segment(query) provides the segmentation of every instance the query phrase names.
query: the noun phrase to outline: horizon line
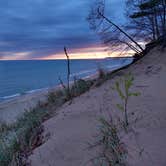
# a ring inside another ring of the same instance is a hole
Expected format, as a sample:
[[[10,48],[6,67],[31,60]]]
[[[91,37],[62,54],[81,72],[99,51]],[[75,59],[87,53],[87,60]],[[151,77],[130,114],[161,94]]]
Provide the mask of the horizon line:
[[[42,59],[0,59],[0,61],[47,61],[62,60],[68,60],[66,58],[62,58],[52,59],[44,59],[40,58]],[[111,58],[109,59],[123,58],[133,58],[133,56],[116,56],[118,57],[112,56],[114,57],[107,57],[101,58],[103,57],[99,58],[72,58],[69,60],[95,60],[104,59],[108,59]]]

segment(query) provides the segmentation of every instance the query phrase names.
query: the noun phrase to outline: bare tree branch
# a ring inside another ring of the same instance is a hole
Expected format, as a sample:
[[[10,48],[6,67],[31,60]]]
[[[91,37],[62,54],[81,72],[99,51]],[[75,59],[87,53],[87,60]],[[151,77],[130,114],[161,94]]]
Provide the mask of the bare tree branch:
[[[67,85],[68,93],[70,93],[70,60],[67,52],[66,47],[64,47],[64,51],[67,58]]]
[[[114,26],[127,37],[140,48],[141,51],[144,51],[142,47],[129,35],[118,26],[109,19],[103,15],[100,11],[99,9],[98,12],[100,15],[101,16],[109,23],[113,25]]]

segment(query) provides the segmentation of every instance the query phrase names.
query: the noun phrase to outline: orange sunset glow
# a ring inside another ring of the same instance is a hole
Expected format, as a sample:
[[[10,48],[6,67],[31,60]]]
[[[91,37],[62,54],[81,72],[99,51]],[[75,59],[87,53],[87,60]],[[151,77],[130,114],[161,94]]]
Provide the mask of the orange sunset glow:
[[[109,49],[105,46],[95,46],[91,47],[83,48],[72,49],[68,48],[67,50],[70,57],[70,59],[103,59],[109,57],[117,57],[132,56],[133,54],[133,52],[131,51],[125,52],[125,54],[121,54],[121,52],[120,51],[116,51],[112,52],[107,50]],[[20,52],[12,54],[12,56],[10,56],[10,53],[6,53],[5,56],[0,59],[1,60],[36,60],[51,60],[66,59],[65,53],[62,51],[63,52],[53,54],[43,57],[33,58],[29,58],[32,52]]]
[[[78,49],[68,50],[68,53],[70,57],[70,59],[101,59],[109,57],[118,57],[120,54],[121,53],[117,51],[110,54],[111,53],[106,50],[109,48],[105,47],[90,47],[86,48],[82,48]],[[41,59],[45,60],[62,59],[66,59],[66,57],[63,51],[62,53],[50,55],[43,58]],[[126,56],[130,56],[132,55],[132,51],[129,55],[127,52]]]

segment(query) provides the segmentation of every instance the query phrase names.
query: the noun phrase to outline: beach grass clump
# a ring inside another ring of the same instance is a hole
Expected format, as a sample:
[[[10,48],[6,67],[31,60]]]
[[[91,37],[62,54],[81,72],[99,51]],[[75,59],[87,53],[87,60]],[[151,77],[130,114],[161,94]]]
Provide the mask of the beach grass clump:
[[[73,84],[69,87],[69,90],[63,83],[63,89],[55,91],[51,91],[48,93],[48,97],[47,98],[48,104],[50,104],[56,106],[60,106],[66,102],[67,101],[73,100],[71,99],[74,97],[76,97],[80,95],[89,90],[93,83],[93,81],[86,81],[82,79],[77,79],[79,80],[75,80]]]
[[[86,81],[82,79],[77,79],[79,80],[76,80],[71,88],[70,93],[71,91],[71,96],[74,97],[78,96],[89,90],[93,83],[92,81]]]
[[[0,122],[0,134],[8,130],[10,130],[11,126],[4,122]]]
[[[95,147],[96,145],[99,147],[100,151],[99,155],[93,159],[92,160],[93,164],[97,166],[123,166],[125,165],[124,160],[127,152],[125,149],[124,145],[121,141],[118,135],[118,130],[116,126],[113,122],[112,120],[107,120],[104,118],[100,118],[99,139],[98,137],[97,143],[95,143]],[[93,145],[90,146],[94,147]]]
[[[65,91],[63,90],[58,90],[56,91],[50,91],[48,94],[47,100],[49,104],[53,104],[57,106],[58,106],[62,105],[65,101],[65,97],[66,99],[65,95]]]
[[[43,109],[37,108],[29,111],[25,112],[24,116],[18,119],[15,123],[10,126],[10,129],[1,131],[0,136],[0,165],[5,166],[9,166],[12,162],[12,165],[25,165],[24,161],[25,157],[25,154],[27,154],[33,149],[38,146],[42,143],[41,136],[41,134],[43,130],[41,124],[46,117],[49,116],[49,111]]]

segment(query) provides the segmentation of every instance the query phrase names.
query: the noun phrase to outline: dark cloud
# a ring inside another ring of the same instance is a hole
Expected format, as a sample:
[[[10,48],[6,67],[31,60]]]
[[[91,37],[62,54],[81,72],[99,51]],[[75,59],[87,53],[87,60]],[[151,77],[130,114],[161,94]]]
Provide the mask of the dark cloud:
[[[7,56],[5,55],[11,56],[18,52],[29,52],[29,58],[34,58],[46,56],[50,54],[56,53],[62,51],[64,44],[70,48],[79,48],[94,44],[100,42],[95,34],[95,33],[90,30],[86,18],[88,14],[91,0],[69,0],[71,1],[63,0],[12,0],[0,0],[0,15],[1,19],[0,28],[0,58]],[[120,3],[124,1],[124,0],[114,0],[111,8],[114,9],[114,14],[119,7],[118,2]]]

